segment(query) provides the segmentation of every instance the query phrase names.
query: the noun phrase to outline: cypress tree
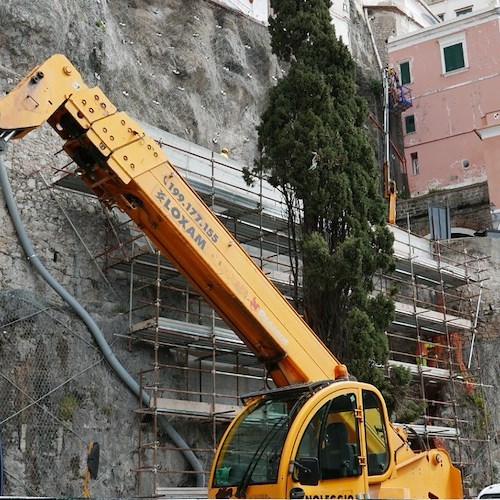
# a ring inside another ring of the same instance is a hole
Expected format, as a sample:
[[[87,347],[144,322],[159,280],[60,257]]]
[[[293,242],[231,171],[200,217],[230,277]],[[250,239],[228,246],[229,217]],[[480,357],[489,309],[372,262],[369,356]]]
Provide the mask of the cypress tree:
[[[380,175],[364,125],[367,115],[366,103],[356,94],[355,64],[345,44],[337,38],[330,17],[328,0],[271,0],[274,16],[269,20],[273,52],[289,67],[286,74],[269,92],[269,103],[258,128],[260,156],[252,170],[253,174],[262,175],[283,192],[289,210],[290,228],[298,221],[301,233],[299,241],[302,260],[304,313],[308,323],[338,358],[347,364],[351,373],[362,380],[384,387],[383,375],[378,367],[386,362],[388,349],[385,331],[393,317],[393,302],[388,296],[374,294],[374,275],[391,271],[394,265],[392,250],[393,237],[385,224],[386,209],[380,188]]]

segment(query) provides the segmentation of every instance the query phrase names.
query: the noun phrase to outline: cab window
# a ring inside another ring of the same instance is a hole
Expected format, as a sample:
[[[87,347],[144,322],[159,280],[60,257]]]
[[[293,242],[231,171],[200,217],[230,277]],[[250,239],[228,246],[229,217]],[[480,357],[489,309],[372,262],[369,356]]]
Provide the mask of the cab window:
[[[327,403],[318,411],[308,425],[302,437],[298,450],[296,458],[298,459],[305,458],[317,458],[319,451],[319,438],[325,415],[329,406]]]
[[[382,405],[377,395],[371,391],[363,390],[364,421],[367,447],[367,457],[368,475],[379,475],[383,473],[387,470],[389,463],[389,456],[387,440],[387,433]]]
[[[359,455],[359,442],[357,422],[355,417],[356,401],[356,396],[353,394],[345,394],[334,399],[331,403],[323,429],[321,442],[320,459],[321,474],[323,479],[357,476],[361,474],[358,457]]]
[[[309,423],[302,437],[298,450],[297,459],[308,457],[312,458],[317,457],[320,465],[321,479],[328,479],[357,476],[361,475],[361,468],[359,464],[359,438],[357,422],[355,417],[356,399],[355,394],[346,394],[337,397],[322,407]]]

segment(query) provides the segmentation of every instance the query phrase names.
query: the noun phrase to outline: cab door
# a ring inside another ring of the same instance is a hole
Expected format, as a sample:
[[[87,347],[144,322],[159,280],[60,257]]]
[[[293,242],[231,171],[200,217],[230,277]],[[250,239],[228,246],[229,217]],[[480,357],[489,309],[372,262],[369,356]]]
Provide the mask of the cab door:
[[[299,433],[291,455],[292,459],[293,472],[288,475],[287,492],[289,498],[364,498],[368,488],[365,456],[362,450],[362,403],[360,390],[351,390],[336,392],[333,397],[322,399],[310,413],[310,417],[306,419]]]

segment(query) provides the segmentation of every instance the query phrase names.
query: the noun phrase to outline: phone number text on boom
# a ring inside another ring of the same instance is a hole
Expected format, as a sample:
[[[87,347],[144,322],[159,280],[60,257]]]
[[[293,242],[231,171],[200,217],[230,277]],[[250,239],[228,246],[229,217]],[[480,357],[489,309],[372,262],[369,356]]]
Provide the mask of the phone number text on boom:
[[[206,241],[199,232],[200,229],[212,242],[216,243],[218,240],[218,235],[203,218],[203,217],[191,203],[186,201],[184,194],[165,176],[163,182],[172,197],[169,196],[160,189],[156,192],[156,199],[161,202],[163,207],[191,238],[197,244],[200,249],[204,249]],[[172,202],[175,200],[193,220],[190,220],[186,217],[181,209]]]

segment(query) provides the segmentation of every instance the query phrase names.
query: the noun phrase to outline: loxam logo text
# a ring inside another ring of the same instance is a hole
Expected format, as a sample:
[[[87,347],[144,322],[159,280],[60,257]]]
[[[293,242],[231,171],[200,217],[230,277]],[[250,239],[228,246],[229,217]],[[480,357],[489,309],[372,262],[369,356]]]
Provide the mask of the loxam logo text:
[[[183,230],[194,242],[201,250],[204,250],[206,244],[206,240],[202,236],[197,228],[186,218],[178,207],[172,206],[172,201],[161,189],[157,189],[155,196],[157,200],[161,203],[165,212],[170,214],[172,219],[177,222],[181,230]]]
[[[308,499],[355,499],[354,495],[351,494],[347,495],[342,495],[326,494],[324,495],[306,495],[305,498]]]

